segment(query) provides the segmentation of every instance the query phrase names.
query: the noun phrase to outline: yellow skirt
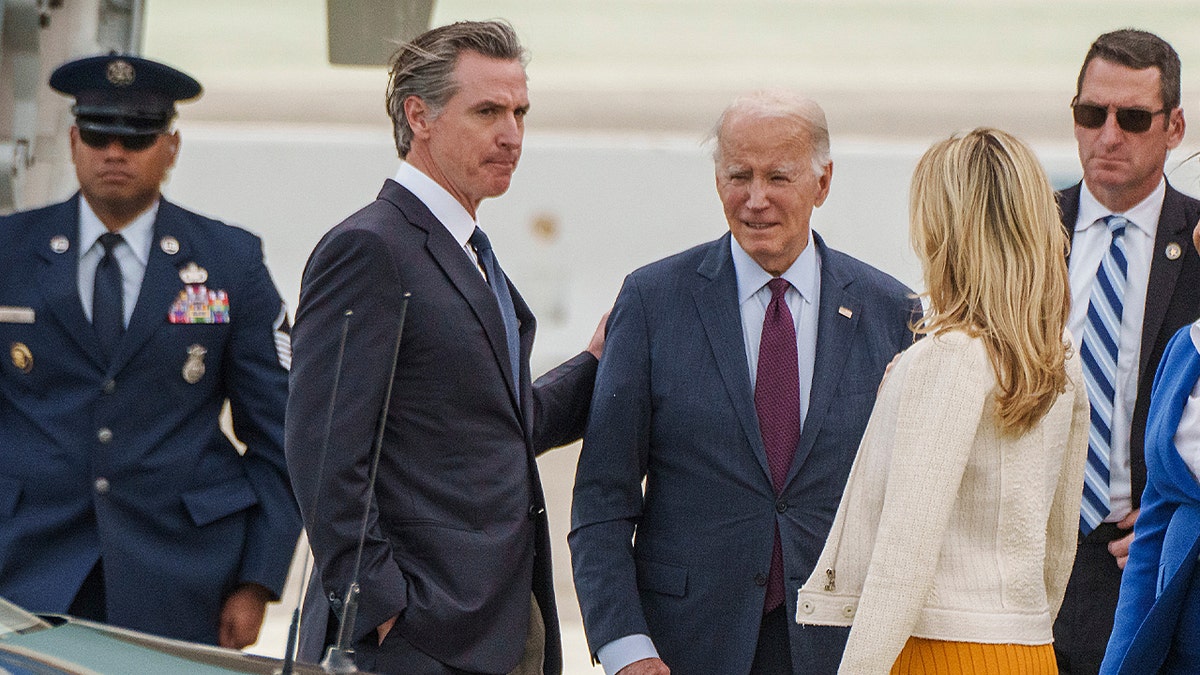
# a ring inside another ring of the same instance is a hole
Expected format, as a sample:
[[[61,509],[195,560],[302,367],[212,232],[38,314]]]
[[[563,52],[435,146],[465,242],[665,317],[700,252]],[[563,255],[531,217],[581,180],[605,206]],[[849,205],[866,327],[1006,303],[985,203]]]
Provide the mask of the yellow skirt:
[[[931,640],[922,638],[910,637],[890,671],[891,675],[1057,675],[1058,671],[1052,644],[1039,645],[993,644]]]

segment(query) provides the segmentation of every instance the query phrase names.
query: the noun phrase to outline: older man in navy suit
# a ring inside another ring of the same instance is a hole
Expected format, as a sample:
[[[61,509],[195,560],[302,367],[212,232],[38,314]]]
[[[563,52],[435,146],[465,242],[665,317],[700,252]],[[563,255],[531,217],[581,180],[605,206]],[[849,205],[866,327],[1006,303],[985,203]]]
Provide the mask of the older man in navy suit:
[[[801,627],[790,621],[799,586],[811,572],[827,534],[886,364],[914,340],[909,327],[920,308],[913,293],[893,278],[830,248],[810,229],[810,215],[827,197],[832,174],[827,127],[819,105],[786,92],[765,92],[737,99],[723,114],[717,130],[716,183],[731,233],[636,271],[628,277],[614,307],[576,479],[570,540],[575,580],[590,646],[608,673],[834,673],[847,637],[844,628]]]
[[[503,271],[476,214],[482,200],[505,193],[520,158],[528,101],[523,49],[508,23],[462,22],[433,29],[400,48],[393,60],[388,97],[401,164],[394,180],[387,180],[375,201],[333,228],[315,248],[305,270],[295,330],[295,357],[287,421],[287,456],[317,563],[302,624],[302,657],[315,660],[343,614],[350,582],[357,579],[361,587],[356,623],[348,624],[359,667],[378,672],[403,674],[560,673],[562,660],[551,573],[549,535],[535,455],[581,436],[603,339],[599,328],[588,349],[534,382],[528,365],[537,322]],[[369,483],[371,457],[378,438],[381,445],[376,483]],[[365,512],[368,516],[365,540],[359,540]]]
[[[50,86],[77,99],[69,140],[81,191],[66,202],[0,219],[0,341],[7,349],[0,371],[0,595],[38,611],[63,612],[173,637],[239,648],[255,642],[267,600],[279,597],[301,523],[287,477],[282,448],[289,348],[286,310],[264,264],[258,237],[183,209],[160,198],[159,186],[176,160],[181,138],[171,130],[175,101],[199,96],[201,86],[188,75],[153,61],[129,56],[97,56],[65,63],[51,75]],[[227,401],[242,451],[223,433],[218,420]]]

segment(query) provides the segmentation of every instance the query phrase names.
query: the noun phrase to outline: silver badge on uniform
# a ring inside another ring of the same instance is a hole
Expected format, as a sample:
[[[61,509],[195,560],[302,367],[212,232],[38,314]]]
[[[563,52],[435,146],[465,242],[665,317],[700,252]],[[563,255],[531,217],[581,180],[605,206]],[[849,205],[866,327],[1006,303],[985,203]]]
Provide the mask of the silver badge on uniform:
[[[203,376],[205,372],[204,358],[207,352],[206,348],[198,344],[193,344],[187,350],[188,356],[182,369],[182,376],[185,381],[190,384],[196,384]]]
[[[1172,242],[1165,247],[1165,255],[1170,260],[1176,260],[1182,256],[1182,248],[1178,243]]]
[[[69,249],[70,245],[69,239],[63,235],[57,235],[52,237],[49,243],[50,248],[53,252],[61,254],[65,252]]]
[[[160,247],[163,252],[169,255],[175,255],[180,250],[180,246],[178,240],[172,236],[167,236],[160,238]]]
[[[121,59],[117,59],[108,63],[106,70],[106,79],[113,85],[119,87],[124,87],[133,84],[136,76],[133,66],[127,61]]]
[[[193,261],[189,261],[186,266],[180,269],[180,277],[183,283],[190,285],[204,284],[208,278],[207,270],[199,266]]]

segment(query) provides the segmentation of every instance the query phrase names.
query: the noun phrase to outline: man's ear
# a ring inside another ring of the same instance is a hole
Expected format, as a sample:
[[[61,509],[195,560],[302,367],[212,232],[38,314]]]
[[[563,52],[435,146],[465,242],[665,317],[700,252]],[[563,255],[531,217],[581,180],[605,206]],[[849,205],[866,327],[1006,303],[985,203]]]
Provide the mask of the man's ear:
[[[431,121],[430,110],[426,103],[419,96],[411,95],[405,99],[403,106],[404,113],[415,138],[424,140],[428,138],[429,130],[429,125]]]

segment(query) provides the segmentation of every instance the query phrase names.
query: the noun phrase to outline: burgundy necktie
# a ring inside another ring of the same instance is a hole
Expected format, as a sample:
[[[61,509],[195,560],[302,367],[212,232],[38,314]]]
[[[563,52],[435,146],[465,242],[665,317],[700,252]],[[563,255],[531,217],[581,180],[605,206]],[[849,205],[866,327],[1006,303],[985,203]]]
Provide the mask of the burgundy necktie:
[[[800,434],[800,411],[798,361],[795,326],[784,296],[790,283],[781,278],[773,278],[768,284],[772,297],[767,307],[761,335],[754,396],[760,431],[764,443],[773,486],[776,496],[780,493],[793,459]],[[784,601],[783,560],[780,533],[777,525],[767,584],[764,614],[778,607]]]

